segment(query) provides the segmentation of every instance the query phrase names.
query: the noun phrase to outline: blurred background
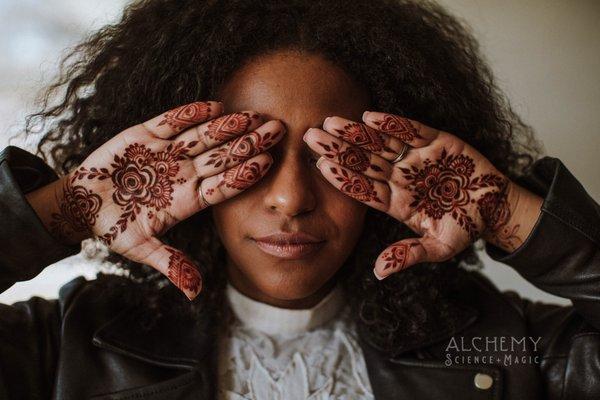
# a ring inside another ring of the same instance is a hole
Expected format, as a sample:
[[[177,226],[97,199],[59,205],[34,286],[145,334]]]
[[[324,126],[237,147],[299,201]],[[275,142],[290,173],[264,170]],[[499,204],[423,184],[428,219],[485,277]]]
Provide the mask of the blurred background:
[[[471,26],[481,45],[482,51],[495,73],[499,84],[525,121],[533,126],[548,155],[560,158],[596,200],[600,201],[600,20],[600,2],[592,0],[557,1],[553,0],[442,0],[439,2]],[[8,144],[8,138],[22,129],[26,115],[37,110],[34,102],[39,92],[55,75],[59,61],[67,49],[98,28],[119,19],[126,0],[0,0],[0,133],[0,150]],[[48,267],[32,280],[18,283],[0,295],[0,302],[7,304],[37,296],[56,298],[61,285],[81,274],[93,280],[97,265],[75,256]],[[486,274],[502,289],[512,289],[527,297],[555,303],[568,304],[565,300],[545,293],[530,285],[509,267],[492,261],[483,253]],[[23,142],[13,141],[13,145],[24,146]]]

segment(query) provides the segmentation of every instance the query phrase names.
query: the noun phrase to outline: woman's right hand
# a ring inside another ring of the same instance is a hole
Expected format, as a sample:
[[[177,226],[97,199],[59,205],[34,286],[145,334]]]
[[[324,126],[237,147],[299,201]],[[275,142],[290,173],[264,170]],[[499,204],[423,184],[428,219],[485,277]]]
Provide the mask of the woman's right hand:
[[[232,197],[249,187],[265,175],[274,160],[266,150],[279,141],[285,133],[285,127],[279,120],[264,122],[258,113],[251,111],[222,115],[223,105],[216,102],[196,102],[179,107],[138,125],[131,127],[116,135],[96,150],[76,169],[62,179],[54,189],[56,204],[45,211],[47,218],[43,218],[53,234],[67,242],[76,242],[87,237],[96,236],[112,250],[136,262],[147,264],[164,274],[191,300],[201,291],[202,281],[198,268],[179,250],[164,244],[157,237],[180,221],[207,207]]]

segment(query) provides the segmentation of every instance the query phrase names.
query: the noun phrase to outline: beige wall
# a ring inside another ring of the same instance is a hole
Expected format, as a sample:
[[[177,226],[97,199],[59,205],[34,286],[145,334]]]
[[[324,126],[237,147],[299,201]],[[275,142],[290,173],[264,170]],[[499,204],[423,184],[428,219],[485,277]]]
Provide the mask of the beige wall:
[[[442,4],[468,22],[473,28],[502,88],[506,91],[516,110],[534,127],[548,154],[560,158],[596,199],[600,199],[600,107],[600,1],[488,0],[441,0]],[[0,7],[2,23],[0,46],[12,46],[12,52],[0,47],[2,54],[14,54],[13,59],[4,57],[0,65],[0,132],[12,131],[18,126],[32,99],[32,90],[40,85],[44,72],[52,69],[61,48],[84,33],[91,26],[97,26],[113,17],[125,1],[65,0],[47,0],[42,3],[44,9],[33,12],[39,3],[29,11],[21,11],[24,24]],[[33,294],[55,297],[59,286],[67,279],[80,273],[91,274],[91,268],[82,264],[78,258],[68,263],[61,263],[48,269],[35,280],[19,284],[0,296],[0,301],[5,303],[26,298]],[[486,271],[502,289],[512,288],[531,298],[560,301],[533,288],[509,268],[486,259]],[[33,23],[39,25],[41,20],[55,37],[45,47],[37,42],[36,51],[23,59],[24,49],[14,48],[14,40],[19,38],[21,26]],[[0,0],[0,5],[12,3],[22,10],[24,2],[17,0]],[[6,145],[6,135],[0,134],[0,146]],[[15,65],[16,56],[24,65]]]

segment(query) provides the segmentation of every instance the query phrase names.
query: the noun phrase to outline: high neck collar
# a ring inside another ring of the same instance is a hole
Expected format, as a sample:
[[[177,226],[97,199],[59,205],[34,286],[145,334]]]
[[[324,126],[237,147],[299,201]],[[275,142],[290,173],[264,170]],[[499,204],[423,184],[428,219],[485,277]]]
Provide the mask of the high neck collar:
[[[344,306],[344,295],[343,290],[339,284],[334,287],[319,303],[309,309],[290,309],[277,307],[257,301],[241,293],[228,282],[226,290],[226,295],[230,306],[237,319],[244,325],[269,334],[295,334],[308,331],[326,323],[338,314]]]

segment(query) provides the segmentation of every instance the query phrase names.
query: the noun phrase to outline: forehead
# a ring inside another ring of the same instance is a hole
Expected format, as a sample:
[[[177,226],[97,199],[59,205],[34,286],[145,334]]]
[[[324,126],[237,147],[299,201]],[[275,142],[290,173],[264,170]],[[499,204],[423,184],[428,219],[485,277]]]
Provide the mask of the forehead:
[[[289,127],[302,129],[321,126],[322,121],[326,116],[336,115],[355,120],[359,119],[368,106],[368,96],[366,91],[343,70],[319,55],[295,51],[282,51],[254,58],[233,74],[229,80],[222,87],[220,100],[224,102],[226,112],[252,110],[262,113],[269,119],[281,119]]]

